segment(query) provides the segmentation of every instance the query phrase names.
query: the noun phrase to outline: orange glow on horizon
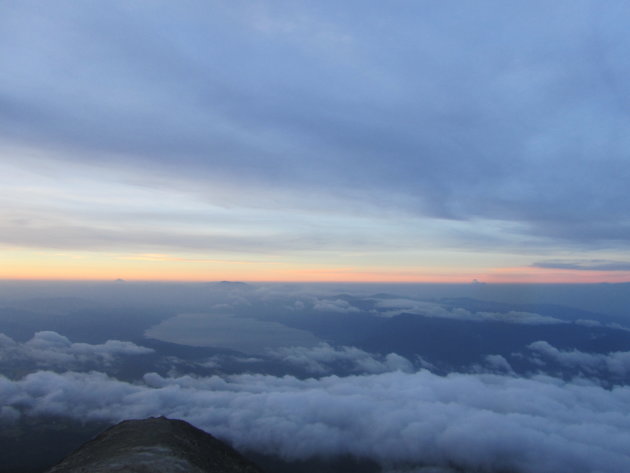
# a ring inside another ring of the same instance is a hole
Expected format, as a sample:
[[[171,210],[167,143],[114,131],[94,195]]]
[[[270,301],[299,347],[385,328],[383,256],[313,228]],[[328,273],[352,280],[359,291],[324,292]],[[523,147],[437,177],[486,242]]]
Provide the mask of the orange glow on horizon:
[[[497,268],[483,276],[481,280],[490,283],[547,283],[551,284],[556,283],[600,283],[604,282],[615,283],[630,282],[630,271],[604,271],[560,269],[528,267],[508,267],[506,268]]]
[[[0,279],[8,280],[85,281],[112,281],[120,278],[128,281],[199,282],[224,280],[258,282],[399,283],[443,283],[464,284],[476,281],[495,284],[508,283],[575,283],[630,282],[630,271],[603,271],[542,268],[530,266],[494,267],[413,266],[339,265],[322,263],[287,261],[276,259],[227,259],[201,258],[195,255],[172,255],[157,253],[129,254],[99,253],[59,253],[22,250],[3,253],[0,268]]]
[[[611,283],[630,282],[630,273],[626,272],[549,269],[525,267],[494,268],[476,272],[470,268],[459,272],[457,268],[444,268],[412,271],[395,268],[381,269],[345,268],[306,268],[302,266],[274,264],[272,269],[267,264],[239,263],[239,268],[225,267],[231,265],[217,264],[215,268],[154,268],[143,266],[112,265],[103,267],[91,267],[79,266],[60,268],[56,266],[9,268],[0,268],[0,280],[48,281],[112,281],[120,278],[127,281],[168,282],[202,282],[224,280],[236,280],[248,282],[272,282],[383,283],[425,283],[464,284],[476,281],[495,284],[533,283]]]

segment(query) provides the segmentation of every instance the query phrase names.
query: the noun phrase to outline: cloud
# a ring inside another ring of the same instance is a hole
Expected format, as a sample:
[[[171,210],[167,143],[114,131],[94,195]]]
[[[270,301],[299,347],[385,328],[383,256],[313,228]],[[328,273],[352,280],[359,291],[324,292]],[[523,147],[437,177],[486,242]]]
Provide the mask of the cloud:
[[[381,299],[376,301],[376,308],[381,309],[377,314],[382,316],[391,317],[403,314],[415,314],[428,317],[433,317],[482,322],[491,321],[530,325],[539,325],[567,323],[566,321],[553,317],[530,312],[517,311],[497,312],[472,312],[463,308],[451,308],[438,303],[399,298],[400,299]]]
[[[384,464],[453,465],[477,471],[517,471],[521,473],[616,473],[629,470],[630,417],[627,411],[629,388],[623,385],[608,389],[583,381],[574,383],[543,376],[527,379],[496,375],[451,374],[443,378],[424,370],[414,373],[393,372],[370,375],[299,380],[290,376],[278,377],[258,375],[165,378],[154,373],[145,375],[143,383],[133,384],[116,380],[101,373],[56,373],[41,371],[15,381],[0,376],[0,403],[29,415],[62,415],[84,420],[95,419],[115,420],[161,415],[184,419],[229,441],[238,447],[279,454],[292,459],[321,455],[349,454],[373,459]]]
[[[478,312],[474,315],[484,321],[496,321],[529,325],[536,325],[559,324],[567,323],[566,321],[553,317],[530,312],[516,311],[509,311],[504,313],[486,312]]]
[[[316,299],[313,305],[314,310],[329,312],[337,312],[344,313],[353,312],[357,312],[360,310],[358,308],[351,305],[348,301],[341,299]]]
[[[624,2],[535,1],[516,6],[489,1],[460,6],[455,16],[450,5],[404,2],[400,9],[384,11],[381,6],[350,2],[309,5],[298,1],[273,4],[187,2],[186,6],[162,1],[157,12],[145,4],[131,6],[124,1],[79,4],[62,0],[45,5],[27,0],[4,7],[0,54],[5,75],[0,86],[0,138],[6,145],[28,144],[43,150],[61,150],[50,167],[73,160],[124,169],[145,185],[148,174],[168,176],[171,188],[186,189],[222,204],[239,199],[251,206],[286,206],[330,212],[371,214],[376,209],[427,218],[478,222],[499,221],[510,227],[497,239],[552,245],[562,242],[590,248],[626,248],[630,234],[626,116],[630,62],[625,53],[630,37],[623,20],[630,12]],[[247,192],[212,193],[225,182]],[[98,63],[87,65],[85,57],[99,57]],[[456,239],[467,242],[468,231]]]
[[[118,251],[143,248],[164,249],[184,248],[188,250],[206,251],[237,252],[253,254],[259,252],[262,247],[268,250],[279,250],[284,244],[269,235],[247,236],[241,234],[225,235],[217,235],[209,231],[200,235],[197,231],[183,232],[165,228],[163,232],[139,228],[137,224],[118,221],[114,227],[103,228],[101,224],[80,224],[64,223],[63,211],[56,210],[59,214],[58,221],[50,220],[50,215],[45,221],[38,218],[26,222],[10,220],[0,225],[0,244],[4,245],[37,248],[50,248],[74,250],[114,250]],[[148,261],[213,262],[208,260],[162,258],[154,257],[141,259]],[[293,243],[297,246],[308,245],[309,237],[304,234],[303,239],[296,237],[302,244]],[[213,261],[222,264],[245,263],[245,261],[215,260]],[[133,256],[125,259],[139,259]],[[292,248],[283,247],[288,250]]]
[[[528,345],[534,356],[534,360],[543,365],[551,362],[559,364],[564,367],[572,369],[584,376],[600,378],[612,378],[613,381],[624,381],[630,379],[630,351],[619,351],[606,354],[596,353],[589,353],[576,350],[560,350],[545,341],[537,341]]]
[[[154,353],[153,349],[143,347],[127,341],[109,340],[102,344],[73,343],[68,338],[53,331],[41,331],[34,334],[32,338],[26,342],[20,344],[4,334],[0,333],[0,363],[13,364],[17,362],[26,362],[41,368],[52,368],[75,369],[89,365],[107,366],[113,362],[117,357],[139,355]]]
[[[551,269],[583,270],[586,271],[630,271],[630,262],[624,261],[618,261],[598,259],[592,259],[590,260],[550,260],[532,263],[532,266],[540,268]]]
[[[122,256],[117,258],[118,259],[144,261],[173,262],[192,262],[196,263],[199,262],[210,263],[233,264],[245,264],[245,261],[238,261],[224,260],[212,259],[190,258],[186,258],[165,254],[137,254],[139,255]]]
[[[492,372],[505,373],[514,374],[513,368],[506,359],[506,358],[500,355],[488,355],[483,358],[486,363],[486,367],[490,368]]]
[[[413,371],[413,364],[405,358],[394,353],[383,356],[371,354],[355,347],[344,346],[337,349],[326,343],[321,343],[314,347],[300,347],[296,346],[280,348],[267,353],[273,357],[293,365],[298,366],[313,374],[327,374],[340,371],[347,373],[380,373],[392,371],[399,371],[409,372]]]

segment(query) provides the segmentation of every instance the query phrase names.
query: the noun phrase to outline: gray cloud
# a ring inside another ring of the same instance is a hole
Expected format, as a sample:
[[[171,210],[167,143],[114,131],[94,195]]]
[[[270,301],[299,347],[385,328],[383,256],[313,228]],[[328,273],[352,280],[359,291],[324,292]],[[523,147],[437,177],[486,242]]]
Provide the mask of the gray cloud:
[[[585,270],[586,271],[630,271],[630,262],[624,261],[617,261],[598,259],[592,259],[588,260],[550,260],[532,263],[533,267],[552,269]]]
[[[59,221],[37,222],[6,222],[0,225],[0,244],[14,246],[37,248],[75,249],[84,250],[92,249],[101,250],[134,250],[145,253],[149,250],[201,250],[252,254],[283,250],[290,251],[306,247],[317,249],[324,249],[330,244],[310,235],[283,235],[283,240],[277,235],[246,236],[238,234],[224,235],[208,233],[201,234],[184,230],[150,231],[133,224],[117,222],[114,229],[111,225],[63,225],[61,216]]]
[[[59,1],[44,4],[28,1],[3,6],[0,51],[4,75],[0,85],[0,125],[2,141],[62,150],[67,159],[136,167],[144,173],[171,174],[180,182],[200,181],[202,187],[216,181],[234,181],[255,191],[281,189],[306,204],[325,194],[365,207],[382,206],[425,216],[462,220],[486,219],[520,223],[522,234],[594,247],[626,247],[630,238],[629,201],[626,197],[629,172],[627,131],[630,61],[627,56],[630,36],[622,19],[630,15],[630,7],[622,2],[569,1],[513,3],[487,1],[457,6],[408,2],[388,11],[356,2],[309,4],[294,1],[269,4],[188,2],[185,6],[161,1],[159,7],[115,1],[106,6]]]
[[[572,383],[542,376],[527,379],[493,375],[452,374],[442,378],[425,370],[415,373],[394,372],[385,374],[300,380],[295,378],[252,375],[165,378],[155,374],[145,374],[143,385],[121,382],[98,372],[58,374],[41,370],[16,381],[0,376],[0,403],[28,415],[51,414],[86,419],[114,420],[162,415],[185,419],[233,443],[238,447],[280,454],[288,458],[303,458],[315,455],[349,454],[368,457],[389,465],[397,463],[455,465],[479,471],[504,470],[526,473],[617,473],[630,467],[627,445],[630,440],[630,417],[627,412],[628,387],[618,387],[608,390],[584,381]]]

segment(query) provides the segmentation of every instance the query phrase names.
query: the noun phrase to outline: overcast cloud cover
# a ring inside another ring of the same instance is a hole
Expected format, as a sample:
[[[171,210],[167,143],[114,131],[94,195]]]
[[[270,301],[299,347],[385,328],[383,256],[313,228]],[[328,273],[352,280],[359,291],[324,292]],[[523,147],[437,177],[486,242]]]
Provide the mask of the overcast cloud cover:
[[[331,261],[370,253],[377,267],[386,253],[389,264],[436,264],[418,248],[464,252],[487,251],[484,263],[552,269],[570,257],[573,267],[601,270],[627,270],[630,204],[626,194],[630,173],[628,122],[630,63],[629,3],[615,0],[435,2],[399,0],[385,7],[381,2],[233,1],[37,2],[4,2],[0,8],[0,140],[3,178],[1,243],[15,247],[134,253],[192,253],[198,258],[232,254],[291,256],[293,263],[317,253]],[[468,265],[484,265],[471,256]],[[391,255],[406,251],[406,260]]]

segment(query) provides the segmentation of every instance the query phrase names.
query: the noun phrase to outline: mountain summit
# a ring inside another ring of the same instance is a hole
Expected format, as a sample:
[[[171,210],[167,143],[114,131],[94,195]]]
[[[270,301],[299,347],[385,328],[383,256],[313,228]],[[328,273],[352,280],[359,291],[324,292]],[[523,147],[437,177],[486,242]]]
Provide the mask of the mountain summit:
[[[183,421],[160,417],[141,420],[130,420],[124,421],[108,429],[78,449],[45,473],[150,473],[263,473],[260,469],[229,446],[203,431]]]

